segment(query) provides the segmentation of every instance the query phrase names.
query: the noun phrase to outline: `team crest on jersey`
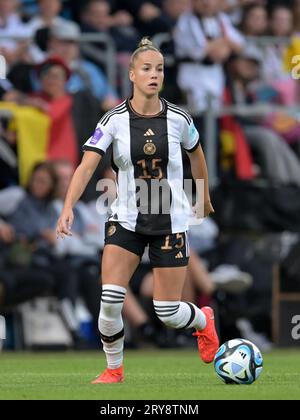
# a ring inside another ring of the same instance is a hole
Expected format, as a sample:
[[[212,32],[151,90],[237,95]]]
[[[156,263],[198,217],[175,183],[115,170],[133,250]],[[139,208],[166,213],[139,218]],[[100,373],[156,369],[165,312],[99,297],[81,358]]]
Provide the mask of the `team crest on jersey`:
[[[108,233],[107,234],[109,237],[114,235],[117,229],[115,225],[111,225],[108,230]]]
[[[155,154],[156,150],[156,146],[152,143],[152,140],[147,140],[146,144],[144,145],[144,149],[143,149],[145,154],[147,155],[151,155]]]

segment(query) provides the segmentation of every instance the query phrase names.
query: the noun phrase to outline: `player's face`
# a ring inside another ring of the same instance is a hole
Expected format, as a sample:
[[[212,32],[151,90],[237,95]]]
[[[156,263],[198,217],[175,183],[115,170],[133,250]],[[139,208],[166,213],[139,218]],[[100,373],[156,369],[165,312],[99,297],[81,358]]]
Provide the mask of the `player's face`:
[[[163,56],[159,52],[153,51],[146,51],[139,54],[134,63],[134,67],[130,71],[130,79],[134,84],[135,88],[141,92],[148,97],[158,95],[162,87],[163,82],[164,78],[164,61]]]

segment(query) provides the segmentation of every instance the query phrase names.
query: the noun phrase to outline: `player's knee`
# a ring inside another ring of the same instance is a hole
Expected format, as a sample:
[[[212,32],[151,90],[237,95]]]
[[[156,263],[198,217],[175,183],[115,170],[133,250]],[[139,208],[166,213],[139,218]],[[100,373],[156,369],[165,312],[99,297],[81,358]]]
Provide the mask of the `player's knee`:
[[[171,328],[180,328],[180,320],[181,322],[179,311],[180,306],[180,302],[178,301],[169,301],[171,302],[165,301],[158,301],[154,300],[153,302],[156,315],[157,315],[161,322],[162,322],[167,326]]]

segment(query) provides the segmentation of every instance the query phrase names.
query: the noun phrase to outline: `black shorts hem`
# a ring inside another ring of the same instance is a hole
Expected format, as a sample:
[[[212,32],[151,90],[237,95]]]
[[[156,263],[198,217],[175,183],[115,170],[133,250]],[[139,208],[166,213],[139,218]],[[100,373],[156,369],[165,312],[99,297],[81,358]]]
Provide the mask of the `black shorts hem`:
[[[189,263],[189,260],[188,260],[180,263],[179,262],[175,264],[171,265],[170,263],[162,264],[158,264],[154,263],[154,265],[152,262],[151,267],[152,269],[157,268],[176,268],[187,267]]]
[[[105,247],[106,246],[111,245],[116,246],[123,249],[128,251],[134,254],[140,258],[141,259],[143,254],[141,255],[136,251],[135,251],[129,247],[127,247],[127,246],[120,243],[116,243],[108,242],[104,244],[104,249]]]

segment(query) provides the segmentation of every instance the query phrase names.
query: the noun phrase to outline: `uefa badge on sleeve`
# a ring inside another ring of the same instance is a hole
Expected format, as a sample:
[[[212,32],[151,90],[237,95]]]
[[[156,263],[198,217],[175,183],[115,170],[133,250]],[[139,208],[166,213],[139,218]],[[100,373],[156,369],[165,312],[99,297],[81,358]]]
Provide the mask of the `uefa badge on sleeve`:
[[[89,144],[94,145],[96,145],[100,140],[103,136],[104,134],[102,130],[98,126],[95,131],[93,136],[90,140]]]

